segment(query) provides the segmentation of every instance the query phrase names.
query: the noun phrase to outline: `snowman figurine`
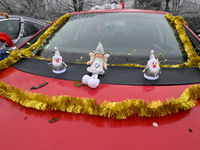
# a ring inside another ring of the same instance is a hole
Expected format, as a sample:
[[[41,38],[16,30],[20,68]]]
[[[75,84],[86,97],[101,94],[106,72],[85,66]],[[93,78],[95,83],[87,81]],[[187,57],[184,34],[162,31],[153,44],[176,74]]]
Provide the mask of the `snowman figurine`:
[[[61,57],[59,51],[56,46],[55,48],[54,46],[55,53],[53,57],[52,58],[52,62],[48,64],[52,64],[53,68],[53,73],[58,74],[64,73],[66,70],[67,65],[62,61],[62,55]]]
[[[154,50],[151,50],[150,58],[148,62],[147,61],[147,66],[143,71],[144,75],[144,79],[145,78],[148,80],[157,80],[159,77],[159,73],[161,73],[161,71],[158,60],[155,58],[154,54]]]
[[[109,54],[105,54],[104,56],[104,50],[103,46],[99,41],[99,43],[96,49],[95,53],[89,53],[90,59],[90,61],[86,62],[88,63],[86,64],[91,66],[87,68],[88,73],[89,72],[92,73],[92,76],[86,75],[85,74],[82,78],[82,83],[89,86],[91,88],[97,88],[100,82],[99,78],[98,80],[98,75],[103,75],[105,73],[104,69],[107,70],[107,60],[110,55]]]

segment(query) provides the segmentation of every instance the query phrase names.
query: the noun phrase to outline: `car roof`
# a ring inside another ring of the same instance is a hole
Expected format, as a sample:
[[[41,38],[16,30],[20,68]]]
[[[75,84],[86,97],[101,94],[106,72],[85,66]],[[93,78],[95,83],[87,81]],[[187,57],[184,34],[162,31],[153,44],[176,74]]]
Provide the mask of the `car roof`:
[[[91,13],[102,13],[117,12],[123,12],[138,13],[147,13],[162,14],[166,14],[166,12],[164,11],[148,10],[140,9],[106,9],[102,10],[90,10],[79,12],[74,12],[70,14],[76,14]]]

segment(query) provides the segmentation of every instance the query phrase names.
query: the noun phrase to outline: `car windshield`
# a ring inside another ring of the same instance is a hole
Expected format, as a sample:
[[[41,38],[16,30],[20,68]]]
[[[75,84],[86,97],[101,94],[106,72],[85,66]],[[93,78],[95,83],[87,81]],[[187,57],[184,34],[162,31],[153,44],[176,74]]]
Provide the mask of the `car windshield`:
[[[85,62],[89,60],[88,56],[89,52],[93,52],[96,48],[99,42],[101,42],[104,48],[105,52],[110,54],[108,62],[110,64],[116,64],[135,63],[145,65],[149,59],[150,50],[154,50],[156,56],[162,64],[181,64],[187,60],[187,55],[176,31],[171,23],[167,19],[164,14],[142,13],[126,13],[92,13],[78,14],[72,15],[69,21],[56,33],[52,36],[47,39],[35,53],[42,56],[47,58],[51,58],[54,54],[54,47],[58,48],[63,59],[67,63],[75,63],[78,59],[82,58],[81,62]]]

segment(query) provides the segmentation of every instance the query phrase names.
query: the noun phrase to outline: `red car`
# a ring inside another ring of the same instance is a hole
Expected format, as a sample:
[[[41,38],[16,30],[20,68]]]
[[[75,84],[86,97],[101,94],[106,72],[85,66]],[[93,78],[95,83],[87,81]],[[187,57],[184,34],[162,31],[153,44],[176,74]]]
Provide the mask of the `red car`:
[[[45,28],[16,50],[11,52],[8,57],[0,61],[0,114],[1,118],[0,131],[1,150],[18,149],[53,149],[141,149],[154,149],[158,150],[179,149],[200,149],[198,139],[200,132],[200,122],[198,118],[200,111],[198,100],[200,96],[200,59],[199,55],[200,39],[190,30],[182,17],[174,16],[162,11],[126,10],[103,10],[89,11],[66,14]],[[103,65],[94,63],[96,68],[103,66],[103,74],[90,72],[90,68],[96,60],[90,61],[91,57],[99,58],[99,62],[104,61]],[[93,77],[100,82],[94,87],[89,85],[89,80],[83,84],[83,78],[86,74],[89,79]],[[61,61],[64,69],[59,70],[54,61],[56,55]],[[152,72],[150,63],[159,67],[158,72]],[[108,54],[106,60],[101,58]],[[97,50],[101,57],[97,56]]]

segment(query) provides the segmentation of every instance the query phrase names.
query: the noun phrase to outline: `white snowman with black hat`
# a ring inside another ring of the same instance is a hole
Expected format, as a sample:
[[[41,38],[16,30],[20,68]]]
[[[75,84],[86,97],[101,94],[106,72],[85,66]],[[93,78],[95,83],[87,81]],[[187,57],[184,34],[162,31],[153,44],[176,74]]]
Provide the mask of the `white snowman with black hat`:
[[[66,70],[67,65],[62,61],[62,55],[61,57],[59,51],[56,46],[55,48],[54,46],[55,53],[53,57],[52,58],[52,62],[48,64],[52,64],[53,68],[53,73],[58,74],[64,73]]]
[[[89,87],[94,88],[98,87],[98,86],[100,82],[99,78],[98,80],[98,75],[103,75],[105,73],[104,69],[107,70],[107,63],[108,57],[111,55],[107,54],[104,54],[104,50],[103,46],[99,41],[99,43],[95,51],[95,53],[89,53],[90,59],[91,60],[87,62],[87,65],[91,65],[91,66],[87,68],[87,71],[91,73],[92,73],[92,74],[91,78],[89,75],[84,75],[82,78],[82,83],[89,86]]]
[[[161,73],[161,70],[159,65],[159,61],[155,58],[154,54],[154,50],[151,50],[150,58],[148,62],[147,61],[147,66],[143,71],[144,75],[144,79],[145,78],[149,80],[157,80],[159,77],[159,73]]]

